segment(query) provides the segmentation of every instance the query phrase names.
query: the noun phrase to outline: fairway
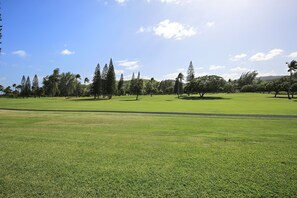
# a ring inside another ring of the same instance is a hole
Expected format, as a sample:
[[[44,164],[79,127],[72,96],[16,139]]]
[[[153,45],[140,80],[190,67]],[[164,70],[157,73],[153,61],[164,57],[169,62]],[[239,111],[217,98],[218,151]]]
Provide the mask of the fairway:
[[[163,197],[167,196],[172,197],[297,197],[297,135],[296,131],[297,123],[296,119],[232,118],[222,118],[195,116],[139,115],[100,113],[65,113],[43,112],[9,111],[0,110],[0,197],[61,197]],[[70,108],[83,108],[78,104],[99,104],[103,101],[65,101],[57,98],[57,108],[60,103],[79,105]],[[40,101],[37,99],[16,100],[11,101],[23,102],[24,108],[40,108],[41,104],[28,106],[28,101]],[[51,103],[48,108],[56,108]],[[1,107],[6,106],[8,101],[4,106],[1,98]],[[288,102],[280,98],[279,102]],[[50,99],[41,99],[42,102]]]
[[[111,100],[93,100],[93,98],[78,98],[74,97],[66,99],[64,97],[56,98],[19,98],[15,99],[7,98],[0,98],[0,108],[48,110],[93,110],[116,111],[160,112],[179,112],[202,113],[231,114],[251,114],[284,115],[297,115],[297,100],[295,99],[289,100],[284,96],[274,99],[273,94],[254,94],[256,93],[246,94],[242,93],[240,94],[208,94],[205,98],[201,98],[196,95],[189,97],[184,96],[184,99],[178,99],[176,95],[160,95],[151,97],[149,96],[140,96],[140,100],[136,101],[134,96],[127,96],[115,97]]]

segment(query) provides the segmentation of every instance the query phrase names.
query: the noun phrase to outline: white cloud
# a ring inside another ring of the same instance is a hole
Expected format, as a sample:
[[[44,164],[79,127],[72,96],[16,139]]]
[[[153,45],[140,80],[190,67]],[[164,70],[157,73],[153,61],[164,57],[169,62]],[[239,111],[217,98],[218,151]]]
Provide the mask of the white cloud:
[[[115,69],[115,73],[116,75],[120,75],[125,72],[123,71],[125,70],[119,70]]]
[[[126,2],[128,0],[115,0],[116,2],[122,4]]]
[[[208,21],[206,25],[209,27],[213,27],[215,24],[215,22],[214,21],[210,21],[209,23]]]
[[[265,61],[270,60],[277,56],[281,55],[283,52],[283,50],[281,49],[272,49],[274,50],[270,50],[268,53],[264,54],[266,53],[258,53],[254,55],[249,59],[252,61]]]
[[[167,20],[162,21],[156,26],[152,28],[152,32],[153,31],[155,35],[163,37],[167,39],[170,39],[181,40],[187,37],[190,37],[196,35],[196,31],[195,28],[188,26],[182,24],[177,22],[169,22],[171,21],[167,19]]]
[[[231,68],[230,71],[233,72],[243,72],[249,70],[247,68],[241,67],[238,66],[238,67]]]
[[[230,58],[230,60],[236,62],[234,61],[238,61],[246,57],[248,55],[244,53],[240,54],[234,56]]]
[[[172,80],[175,80],[177,77],[179,73],[175,72],[177,73],[172,73],[164,75],[163,77],[166,81],[166,79]]]
[[[16,55],[22,58],[24,58],[28,56],[29,55],[25,52],[27,51],[22,50],[18,50],[11,53],[14,55]]]
[[[209,68],[209,70],[220,70],[225,68],[225,66],[215,65],[210,65]]]
[[[139,68],[139,61],[135,61],[123,60],[119,60],[121,61],[117,61],[118,65],[123,67],[128,70],[135,70]]]
[[[61,51],[61,55],[67,56],[65,55],[72,55],[76,53],[73,51],[67,50],[69,49],[65,49]]]
[[[297,58],[297,52],[293,52],[287,57],[293,58]]]

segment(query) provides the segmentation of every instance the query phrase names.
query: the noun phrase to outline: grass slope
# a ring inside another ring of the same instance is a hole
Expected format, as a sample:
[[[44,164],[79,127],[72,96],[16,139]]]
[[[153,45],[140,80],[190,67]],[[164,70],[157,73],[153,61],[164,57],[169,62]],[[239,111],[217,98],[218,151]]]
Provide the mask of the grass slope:
[[[56,109],[61,110],[65,109],[70,110],[122,110],[126,111],[171,112],[187,112],[210,113],[219,113],[250,114],[254,114],[297,115],[296,100],[289,100],[285,98],[273,98],[273,95],[267,94],[208,94],[203,100],[197,97],[191,98],[177,99],[177,97],[173,95],[157,96],[149,97],[151,96],[140,96],[140,100],[136,102],[134,96],[115,97],[111,100],[104,100],[96,101],[91,98],[73,98],[69,99],[61,98],[40,98],[18,99],[0,98],[0,108],[10,108],[33,109]]]
[[[163,197],[167,196],[186,197],[297,197],[297,135],[296,131],[297,125],[296,119],[261,119],[215,118],[184,116],[134,115],[83,113],[59,113],[0,111],[0,197],[31,197],[36,196],[55,197],[59,196],[70,197],[104,196],[113,197]],[[94,105],[102,102],[84,101],[67,101],[58,99],[56,104],[88,104],[90,108]],[[49,108],[58,107],[39,103],[33,107],[33,101],[30,107],[41,108]],[[111,103],[124,102],[117,99],[113,101],[106,101],[106,104]],[[29,99],[24,102],[24,108],[31,101],[35,99]],[[46,98],[39,101],[54,101]],[[157,99],[151,103],[159,103]],[[279,100],[280,103],[287,100]],[[174,101],[178,103],[184,101]]]

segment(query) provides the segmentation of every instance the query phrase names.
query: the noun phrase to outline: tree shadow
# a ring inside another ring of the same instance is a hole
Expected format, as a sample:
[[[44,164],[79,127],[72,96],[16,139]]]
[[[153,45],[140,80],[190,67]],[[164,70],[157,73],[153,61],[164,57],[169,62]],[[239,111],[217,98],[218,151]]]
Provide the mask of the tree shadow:
[[[198,96],[181,96],[180,99],[185,100],[229,100],[232,98],[227,98],[212,96],[206,96],[202,97]]]
[[[102,98],[98,99],[90,98],[83,98],[71,99],[69,98],[66,100],[71,101],[105,101],[110,99],[106,98],[104,99]]]

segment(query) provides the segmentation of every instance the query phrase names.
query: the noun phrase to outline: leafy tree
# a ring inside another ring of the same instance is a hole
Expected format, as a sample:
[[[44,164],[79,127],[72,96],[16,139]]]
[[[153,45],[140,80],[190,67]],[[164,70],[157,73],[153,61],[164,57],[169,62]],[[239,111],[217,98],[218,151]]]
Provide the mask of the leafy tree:
[[[187,89],[191,89],[191,93],[197,93],[202,97],[207,93],[215,93],[223,91],[225,86],[226,82],[222,77],[214,75],[209,75],[211,76],[204,76],[193,79],[190,83],[187,84]]]
[[[103,68],[101,76],[102,82],[102,94],[104,98],[107,94],[107,82],[106,82],[107,80],[107,76],[109,68],[108,67],[106,63],[104,67],[105,68]]]
[[[195,74],[194,69],[192,62],[193,61],[191,61],[187,71],[187,81],[189,82],[195,78]]]
[[[253,82],[258,74],[256,71],[252,71],[252,72],[243,73],[240,78],[239,78],[237,82],[239,87],[240,88],[241,88],[245,85],[249,85],[253,84]]]
[[[148,94],[150,94],[151,98],[154,92],[155,94],[157,90],[156,85],[154,78],[151,78],[150,81],[148,81],[145,87],[147,95]]]
[[[5,94],[5,96],[12,96],[12,90],[10,86],[6,87],[3,91]]]
[[[158,88],[158,92],[162,94],[173,94],[174,92],[174,81],[172,80],[164,80],[160,82]],[[177,94],[177,91],[176,92]]]
[[[53,96],[53,97],[56,96],[60,95],[59,85],[60,77],[59,70],[58,68],[54,70],[52,75],[48,76],[46,76],[43,80],[44,90],[46,94],[46,95]]]
[[[136,100],[138,100],[140,94],[142,93],[143,89],[143,81],[140,77],[140,72],[138,72],[138,76],[137,79],[133,79],[131,80],[130,89],[132,94],[136,95]]]
[[[124,86],[123,88],[124,84],[124,78],[122,73],[120,79],[120,80],[118,84],[118,90],[117,88],[118,92],[118,95],[121,96],[124,94]]]
[[[60,95],[65,97],[68,96],[76,94],[77,96],[77,82],[76,75],[73,74],[69,72],[65,73],[62,73],[60,76],[59,85]]]
[[[32,81],[32,92],[34,96],[35,97],[39,95],[39,84],[37,75],[35,75]]]
[[[242,86],[240,90],[240,92],[256,92],[256,88],[255,85],[249,84]]]
[[[294,85],[293,83],[291,87],[292,97],[294,97],[294,95],[293,94],[297,92],[297,84],[295,81]]]
[[[0,85],[0,93],[4,91],[4,86],[2,85]]]
[[[116,81],[114,68],[113,64],[112,59],[110,59],[109,68],[107,75],[106,84],[106,91],[108,95],[108,96],[110,100],[115,93],[116,89]]]
[[[99,100],[100,95],[102,95],[102,83],[100,71],[100,66],[101,65],[97,64],[94,75],[93,80],[92,86],[92,90],[94,97],[95,100],[97,96]]]
[[[90,82],[89,78],[86,77],[84,80],[84,84],[86,84]]]

